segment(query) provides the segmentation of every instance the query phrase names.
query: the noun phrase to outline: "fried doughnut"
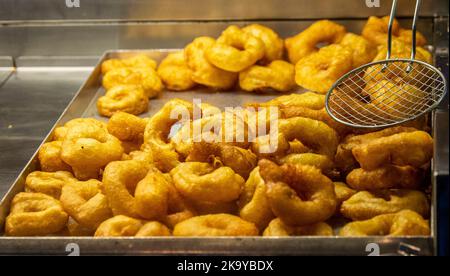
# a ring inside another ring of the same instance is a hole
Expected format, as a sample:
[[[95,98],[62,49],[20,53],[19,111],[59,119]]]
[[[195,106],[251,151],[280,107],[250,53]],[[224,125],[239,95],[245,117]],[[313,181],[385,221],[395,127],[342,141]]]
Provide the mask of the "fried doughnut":
[[[376,105],[380,110],[386,112],[391,118],[401,118],[412,111],[418,106],[425,105],[430,100],[426,92],[414,86],[403,83],[397,83],[393,81],[382,80],[372,85],[371,84],[369,89],[363,90],[371,97],[371,103]]]
[[[246,114],[244,109],[244,112],[219,112],[210,116],[203,116],[202,118],[184,123],[175,135],[171,139],[175,146],[176,151],[183,157],[187,157],[193,149],[194,143],[198,143],[202,141],[206,141],[212,143],[221,143],[230,146],[234,146],[246,149],[250,146],[248,134],[251,129],[246,120]],[[195,130],[201,130],[200,133],[196,133]]]
[[[142,68],[150,68],[155,70],[157,66],[157,65],[156,61],[155,61],[144,54],[140,54],[130,58],[120,59],[110,59],[103,62],[101,67],[102,71],[102,74],[106,74],[107,72],[112,70],[115,69],[127,67]]]
[[[296,139],[292,140],[294,141],[289,141],[289,147],[288,154],[296,154],[307,153],[311,151],[308,147],[306,147],[303,143]]]
[[[23,192],[17,194],[12,200],[10,212],[6,219],[5,226],[5,234],[9,236],[43,236],[56,233],[62,230],[66,225],[68,219],[68,215],[64,210],[60,202],[52,197],[41,193],[31,193]]]
[[[95,232],[94,237],[118,237],[135,236],[139,231],[142,228],[143,224],[140,220],[122,215],[117,215],[101,223]]]
[[[413,70],[409,73],[407,73],[407,63],[396,64],[396,66],[388,66],[389,70],[385,70],[385,73],[380,73],[383,65],[379,64],[368,67],[365,71],[364,80],[367,84],[365,90],[370,90],[374,83],[387,79],[395,81],[401,79],[397,82],[401,84],[406,82],[410,84],[420,83],[421,81],[426,82],[429,77],[421,73],[419,69]],[[410,59],[411,55],[411,46],[400,40],[394,39],[392,42],[391,59]],[[417,47],[415,59],[421,61],[428,63],[432,63],[432,57],[431,53],[421,47]],[[378,52],[373,61],[381,61],[386,59],[387,49],[386,45],[378,48]]]
[[[373,43],[379,45],[387,45],[388,26],[390,17],[386,16],[379,18],[375,16],[370,16],[367,21],[362,31],[362,36]],[[398,36],[400,28],[398,21],[394,18],[392,29],[392,36]]]
[[[48,142],[43,144],[40,148],[38,153],[38,157],[41,170],[45,172],[67,171],[71,171],[71,167],[62,160],[60,156],[61,151],[62,141],[54,141]]]
[[[130,152],[140,151],[141,147],[142,147],[142,143],[141,143],[134,141],[121,141],[121,145],[124,151],[124,155],[127,154],[132,153]]]
[[[169,192],[169,186],[170,184],[167,179],[159,170],[152,166],[149,170],[147,174],[137,185],[135,191],[136,209],[140,217],[147,219],[155,219],[160,218],[166,216],[168,212]]]
[[[264,236],[333,236],[333,230],[327,223],[321,222],[315,224],[302,226],[290,226],[286,224],[279,218],[274,218],[269,224],[262,234]]]
[[[339,236],[374,236],[378,235],[399,236],[423,236],[430,235],[430,229],[428,221],[424,219],[418,214],[410,210],[404,210],[396,213],[380,215],[367,220],[361,221],[351,222],[345,225],[340,231]]]
[[[66,171],[48,172],[34,171],[29,174],[26,178],[25,183],[25,192],[29,192],[42,193],[50,196],[59,200],[63,186],[69,183],[76,182],[77,180],[71,173]]]
[[[338,167],[343,171],[349,171],[357,166],[357,162],[353,156],[352,151],[356,146],[364,144],[368,142],[379,138],[386,137],[403,132],[412,132],[417,130],[409,127],[396,126],[365,134],[355,135],[348,135],[340,145],[339,143],[335,157],[335,162]]]
[[[409,59],[411,55],[411,45],[404,42],[404,41],[397,39],[393,39],[392,44],[391,55],[391,59],[400,58]],[[429,63],[433,62],[432,61],[432,56],[430,52],[421,47],[416,47],[416,55],[415,59]],[[378,61],[386,59],[387,49],[386,45],[381,47],[379,47],[378,52],[373,61]]]
[[[230,72],[239,72],[253,65],[265,55],[265,46],[261,39],[253,35],[249,32],[245,32],[235,25],[231,25],[225,29],[217,40],[210,48],[206,50],[206,56],[209,62],[221,69]]]
[[[263,106],[300,106],[306,108],[317,110],[325,108],[325,95],[319,94],[312,92],[306,92],[299,94],[295,93],[288,95],[280,96],[273,99],[263,104]]]
[[[142,161],[147,164],[150,165],[154,164],[153,163],[153,157],[151,153],[142,151],[133,151],[128,154],[128,156],[129,158],[125,160],[133,160]]]
[[[61,157],[64,162],[70,165],[77,179],[81,180],[85,180],[93,178],[97,178],[101,168],[112,161],[121,159],[123,153],[123,149],[119,140],[110,134],[103,128],[92,125],[80,125],[69,128],[62,145]]]
[[[140,237],[161,236],[169,236],[171,235],[170,231],[166,226],[159,222],[155,221],[151,221],[144,224],[135,235],[136,237]]]
[[[169,134],[173,125],[179,121],[179,114],[187,111],[188,115],[192,115],[192,103],[178,99],[174,99],[169,101],[154,115],[150,119],[144,131],[144,138],[143,151],[150,151],[154,157],[154,161],[157,168],[164,172],[168,172],[179,164],[180,160],[178,155],[174,148],[173,144],[168,139]],[[173,113],[178,116],[175,117],[170,115]]]
[[[363,28],[362,35],[364,37],[368,40],[376,44],[381,45],[387,45],[388,27],[390,17],[387,16],[380,18],[371,15]],[[392,34],[395,39],[401,40],[405,42],[410,45],[412,42],[412,32],[413,31],[401,28],[397,20],[394,18],[392,29]],[[425,38],[421,33],[417,31],[416,34],[416,46],[424,46],[427,42]]]
[[[336,80],[352,69],[352,51],[345,47],[337,44],[333,44],[322,48],[317,52],[303,58],[296,63],[295,70],[296,71],[295,80],[298,85],[310,90],[320,93],[327,93]]]
[[[292,141],[296,139],[300,140],[303,144],[312,149],[317,153],[329,156],[331,159],[335,154],[339,139],[335,130],[331,128],[323,122],[307,118],[299,117],[294,117],[287,119],[280,119],[278,129],[279,133],[283,134],[288,141]]]
[[[238,210],[238,207],[236,203],[236,201],[224,202],[215,202],[205,201],[187,200],[188,204],[193,207],[197,214],[200,215],[218,214],[223,213],[233,214],[234,215],[238,213],[237,208]]]
[[[174,236],[258,236],[258,230],[254,224],[246,221],[236,216],[225,214],[215,214],[213,215],[207,215],[194,217],[184,221],[176,225],[173,232]]]
[[[340,211],[340,207],[344,201],[348,200],[350,197],[357,193],[357,191],[350,188],[345,183],[341,182],[334,182],[334,186],[335,194],[336,194],[337,204],[336,213],[339,213]]]
[[[394,213],[406,209],[414,211],[425,217],[429,217],[429,204],[426,195],[422,192],[419,191],[402,189],[403,190],[393,190],[367,191],[360,191],[341,204],[341,212],[344,216],[353,220],[362,220],[369,219],[375,216],[383,214]]]
[[[259,167],[256,167],[251,173],[245,184],[244,189],[238,201],[239,212],[239,216],[243,219],[250,222],[254,223],[260,230],[264,229],[274,217],[274,215],[272,211],[268,200],[266,196],[266,185],[259,172]]]
[[[65,232],[63,236],[67,236],[68,235],[74,237],[90,237],[94,235],[95,231],[95,229],[85,227],[81,225],[75,220],[71,217],[69,217],[66,228],[66,234]]]
[[[108,132],[117,138],[122,141],[136,141],[142,143],[143,139],[144,133],[145,128],[148,121],[147,119],[143,119],[128,113],[119,111],[115,113],[109,120],[107,126]]]
[[[331,170],[335,167],[333,162],[328,156],[319,154],[311,153],[301,153],[299,154],[289,154],[279,159],[279,163],[282,164],[289,164],[308,165],[313,166],[319,169],[323,172],[326,172]]]
[[[241,176],[237,174],[229,167],[221,167],[216,169],[208,163],[194,162],[186,162],[180,164],[170,172],[172,176],[175,186],[180,193],[186,198],[197,201],[224,202],[228,202],[238,198],[244,184],[244,180]]]
[[[192,70],[192,80],[195,82],[217,90],[228,90],[234,86],[238,76],[236,73],[228,72],[218,68],[209,62],[206,56],[205,52],[215,44],[215,40],[210,37],[198,37],[185,47],[185,57],[187,66]]]
[[[266,66],[254,65],[244,70],[239,73],[239,83],[241,88],[246,91],[263,91],[267,89],[272,89],[283,92],[291,90],[296,85],[294,78],[295,73],[295,69],[293,65],[287,62],[280,60],[275,60]]]
[[[250,173],[257,165],[257,156],[249,150],[222,143],[209,143],[202,141],[203,142],[193,143],[192,150],[186,159],[186,162],[211,162],[214,167],[226,166],[231,168],[236,173],[240,175],[245,179],[247,178]]]
[[[160,218],[167,214],[168,194],[167,179],[155,168],[151,167],[143,161],[129,160],[127,161],[118,161],[112,162],[107,165],[103,174],[103,182],[105,186],[105,192],[114,215],[124,215],[132,217],[149,219]]]
[[[97,109],[100,115],[107,117],[111,117],[115,113],[120,111],[132,114],[137,115],[147,112],[148,108],[149,100],[141,86],[135,85],[118,85],[109,89],[104,96],[100,97],[97,102]]]
[[[341,40],[340,44],[351,49],[352,53],[352,68],[356,68],[371,62],[377,54],[377,46],[362,36],[357,35],[352,33],[347,33]]]
[[[289,61],[294,64],[298,62],[301,59],[309,55],[319,51],[318,45],[324,43],[332,44],[335,43],[339,43],[345,35],[346,31],[345,27],[328,20],[321,20],[314,23],[302,32],[296,35],[297,36],[290,37],[285,40],[285,46],[288,53]]]
[[[107,200],[106,196],[102,193],[101,189],[103,185],[100,181],[92,179],[91,180],[74,182],[65,185],[62,190],[60,199],[65,211],[82,226],[95,230],[101,223],[112,216],[112,213]]]
[[[411,45],[412,43],[412,30],[411,30],[400,28],[397,39],[404,41],[407,44]],[[420,46],[418,47],[425,46],[427,43],[427,41],[423,34],[417,31],[416,32],[416,46]]]
[[[134,196],[134,192],[139,181],[141,181],[146,175],[148,171],[148,165],[141,161],[129,160],[127,161],[115,161],[108,164],[105,168],[103,175],[104,191],[114,215],[124,215],[132,217],[139,217],[139,213],[137,209],[137,204]]]
[[[106,129],[106,123],[93,118],[78,118],[71,120],[66,123],[62,126],[55,128],[53,136],[53,140],[59,141],[63,141],[69,129],[80,125],[93,125],[102,128]]]
[[[260,160],[265,158],[270,159],[278,158],[281,156],[285,156],[291,149],[291,142],[295,146],[297,146],[296,142],[292,142],[288,141],[283,133],[278,133],[278,135],[268,135],[258,136],[252,143],[251,150],[257,155]]]
[[[181,197],[181,196],[174,186],[173,181],[169,173],[164,175],[169,183],[168,188],[168,198],[167,215],[160,220],[172,230],[175,226],[175,225],[179,223],[196,215],[197,213],[193,206],[189,205],[186,199]]]
[[[165,104],[156,114],[152,116],[145,128],[143,150],[152,152],[154,158],[154,162],[157,168],[163,172],[168,172],[180,163],[180,159],[179,155],[175,150],[175,144],[168,140],[168,139],[172,126],[180,121],[192,118],[194,108],[192,103],[178,99],[172,99]],[[218,108],[207,104],[203,104],[199,107],[203,113],[212,114],[220,112]],[[184,115],[189,115],[189,118],[178,118]]]
[[[357,190],[393,189],[393,188],[416,189],[420,186],[422,179],[422,172],[414,167],[408,166],[399,166],[387,165],[382,167],[369,171],[360,168],[352,170],[346,177],[346,181],[349,186]]]
[[[107,90],[109,90],[116,86],[121,85],[140,85],[144,91],[145,96],[152,98],[156,97],[160,94],[163,89],[163,84],[157,73],[154,69],[150,68],[120,68],[111,70],[104,75],[102,82],[103,87]]]
[[[352,149],[352,152],[355,158],[363,169],[368,170],[373,170],[385,164],[391,164],[401,166],[409,165],[415,167],[419,167],[429,162],[433,154],[433,138],[427,133],[423,131],[416,131],[412,132],[403,132],[386,137],[382,137],[357,146]]]
[[[157,72],[166,87],[170,90],[179,91],[183,91],[188,90],[194,87],[195,83],[192,79],[192,72],[186,63],[184,51],[179,51],[177,52],[168,54],[166,58],[161,62],[158,68]]]
[[[264,45],[265,51],[264,55],[261,61],[265,64],[269,63],[276,60],[281,60],[283,56],[284,47],[284,43],[282,39],[271,29],[265,26],[258,24],[252,24],[245,27],[241,30],[253,36],[258,38],[262,41]]]
[[[317,109],[313,109],[301,106],[295,105],[280,105],[280,117],[284,119],[294,117],[303,117],[312,119],[324,122],[326,124],[335,130],[341,135],[343,135],[351,131],[351,128],[343,124],[338,122],[332,118],[328,113],[325,108]]]
[[[279,166],[272,162],[267,160],[261,160],[258,164],[260,168],[260,173],[267,186],[266,194],[272,209],[275,215],[288,225],[299,226],[309,225],[327,220],[334,214],[337,202],[332,181],[321,173],[320,170],[312,166],[287,164]]]

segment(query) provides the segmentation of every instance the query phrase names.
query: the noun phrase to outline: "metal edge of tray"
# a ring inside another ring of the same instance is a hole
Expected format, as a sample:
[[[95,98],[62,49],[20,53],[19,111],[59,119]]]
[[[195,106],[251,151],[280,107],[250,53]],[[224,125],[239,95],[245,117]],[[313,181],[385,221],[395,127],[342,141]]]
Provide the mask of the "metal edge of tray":
[[[79,238],[73,237],[23,238],[7,238],[0,239],[0,255],[12,255],[16,254],[35,255],[67,255],[72,251],[68,249],[76,247],[81,255],[261,255],[357,255],[361,256],[370,254],[379,255],[433,255],[431,239],[424,237],[406,237],[402,238],[384,237],[356,237],[352,238],[332,237],[207,237],[204,238],[198,237],[187,238],[177,237],[163,237],[141,238],[126,237],[120,238]]]
[[[157,237],[144,239],[131,237],[111,238],[73,237],[10,237],[0,236],[0,254],[55,255],[61,255],[68,254],[65,250],[67,244],[74,243],[79,246],[82,254],[91,255],[111,254],[118,255],[174,255],[178,254],[189,255],[219,254],[232,255],[356,255],[367,255],[366,246],[370,243],[375,243],[380,249],[380,254],[398,254],[402,246],[415,249],[414,254],[427,255],[435,255],[435,205],[432,201],[431,208],[431,228],[432,232],[430,236],[410,237],[396,237],[378,236],[359,238],[361,237],[341,237],[337,236],[323,237],[251,237],[185,238],[173,237],[167,238]],[[96,92],[100,84],[101,64],[106,59],[119,56],[124,57],[143,53],[147,54],[176,51],[178,49],[155,49],[153,50],[109,50],[104,53],[88,78],[83,84],[60,116],[30,160],[0,202],[0,235],[2,235],[6,216],[9,212],[10,204],[15,195],[24,190],[25,177],[39,167],[37,158],[38,150],[43,143],[50,141],[52,135],[55,128],[74,118],[82,117]],[[435,189],[435,182],[432,178],[432,188]]]

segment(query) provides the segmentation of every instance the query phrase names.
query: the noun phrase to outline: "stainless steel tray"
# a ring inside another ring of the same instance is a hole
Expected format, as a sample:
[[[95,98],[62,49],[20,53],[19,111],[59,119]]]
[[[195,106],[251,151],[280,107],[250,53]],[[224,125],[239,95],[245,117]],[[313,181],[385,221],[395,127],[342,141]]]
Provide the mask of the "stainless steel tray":
[[[367,255],[377,253],[369,248],[379,248],[379,254],[397,254],[401,252],[411,252],[422,255],[434,255],[436,248],[436,215],[434,202],[432,202],[431,223],[432,235],[425,237],[375,237],[353,238],[333,236],[329,237],[241,237],[199,238],[163,237],[141,238],[102,238],[80,237],[27,237],[21,238],[0,236],[0,248],[0,254],[69,254],[72,246],[78,246],[81,254],[102,254],[139,255],[143,254],[154,255],[179,254],[186,255],[221,254],[234,255]],[[96,107],[96,100],[105,93],[101,85],[101,63],[105,60],[112,58],[122,58],[134,55],[138,53],[144,53],[159,62],[170,52],[175,50],[129,50],[109,51],[105,53],[86,81],[79,90],[43,142],[49,141],[54,128],[72,119],[80,117],[92,117],[102,120],[107,119],[98,115]],[[157,111],[169,99],[176,97],[190,101],[194,98],[199,98],[204,102],[210,103],[222,108],[240,106],[245,103],[266,101],[279,94],[258,94],[239,91],[219,92],[214,92],[204,89],[197,89],[192,91],[180,92],[165,91],[158,99],[151,100],[149,112],[140,116],[144,117],[150,116]],[[5,218],[9,212],[10,202],[15,195],[24,190],[25,176],[38,168],[37,151],[11,187],[0,203],[0,235],[3,231]],[[433,172],[431,181],[434,192],[436,176]]]

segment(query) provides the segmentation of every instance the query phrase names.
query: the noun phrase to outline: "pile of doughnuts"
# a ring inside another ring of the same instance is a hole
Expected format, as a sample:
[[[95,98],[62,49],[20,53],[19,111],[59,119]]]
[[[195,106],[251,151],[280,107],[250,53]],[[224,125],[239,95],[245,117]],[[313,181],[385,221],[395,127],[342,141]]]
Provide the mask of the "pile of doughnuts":
[[[144,55],[139,55],[130,58],[105,60],[102,65],[103,85],[107,92],[97,102],[99,114],[110,118],[114,112],[121,111],[136,115],[147,112],[149,98],[157,97],[165,88],[174,91],[187,91],[201,85],[215,91],[231,90],[238,87],[245,91],[276,91],[283,92],[292,91],[299,86],[316,93],[326,93],[335,81],[351,70],[367,63],[384,59],[386,55],[387,27],[388,17],[370,17],[363,29],[362,35],[347,32],[345,27],[329,20],[317,21],[300,33],[284,40],[270,28],[259,24],[253,24],[242,27],[232,25],[226,28],[217,39],[204,36],[196,38],[182,50],[168,54],[157,67],[157,62]],[[392,58],[409,58],[411,50],[411,31],[401,28],[394,19]],[[431,63],[431,54],[421,47],[427,42],[422,34],[417,33],[417,59]],[[380,91],[367,82],[365,92],[370,95],[370,90]],[[369,71],[366,76],[371,76]],[[377,95],[372,96],[377,99]]]
[[[421,118],[403,125],[371,132],[344,126],[332,120],[324,110],[325,95],[308,92],[281,96],[264,103],[247,103],[247,107],[277,107],[277,149],[271,152],[261,151],[267,141],[264,135],[249,141],[250,129],[242,132],[234,125],[230,126],[217,119],[225,113],[215,106],[204,103],[198,106],[193,103],[178,99],[169,100],[154,116],[145,119],[126,112],[115,112],[107,123],[89,117],[75,119],[55,128],[52,141],[42,144],[38,155],[40,170],[32,172],[26,177],[25,190],[14,197],[5,225],[5,234],[11,236],[137,236],[247,236],[342,235],[346,236],[373,235],[428,235],[430,208],[425,178],[433,153],[433,140],[427,132],[427,121]],[[183,139],[183,134],[198,127],[204,128],[214,124],[218,131],[203,132],[200,140],[192,133]],[[252,112],[245,112],[237,116],[231,122],[249,125],[254,118]],[[210,138],[223,137],[230,128],[234,135],[243,135],[244,140],[219,141]],[[340,217],[348,222],[340,231],[330,222]],[[185,109],[189,118],[175,119],[170,115]],[[190,119],[197,109],[204,115],[196,120]],[[268,128],[272,127],[270,117],[264,117]],[[172,133],[176,124],[178,132]]]

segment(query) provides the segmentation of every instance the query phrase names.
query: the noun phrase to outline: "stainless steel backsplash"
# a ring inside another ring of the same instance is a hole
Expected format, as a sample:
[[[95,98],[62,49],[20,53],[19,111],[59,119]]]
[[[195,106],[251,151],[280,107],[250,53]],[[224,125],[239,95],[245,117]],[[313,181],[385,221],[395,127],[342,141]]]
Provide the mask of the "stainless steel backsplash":
[[[22,56],[99,56],[106,50],[115,49],[181,48],[195,37],[202,35],[217,36],[229,24],[245,24],[249,22],[260,22],[273,28],[283,37],[288,37],[301,31],[315,20],[322,18],[333,19],[347,26],[350,31],[359,33],[367,17],[371,15],[381,16],[389,13],[391,1],[380,0],[380,7],[367,8],[366,2],[378,2],[373,0],[217,0],[194,0],[190,1],[172,0],[79,0],[80,7],[67,8],[65,0],[0,0],[0,56],[10,56],[16,58]],[[448,14],[448,0],[423,1],[418,29],[428,38],[432,40],[433,26],[433,17],[439,14]],[[398,16],[408,18],[413,12],[414,0],[399,0]],[[411,21],[402,22],[406,28]]]
[[[0,5],[0,21],[57,20],[150,20],[154,21],[181,20],[235,20],[258,19],[292,19],[343,18],[363,18],[373,15],[383,15],[389,13],[391,1],[385,0],[257,0],[127,0],[1,0]],[[448,0],[422,0],[421,15],[426,16],[444,15],[448,14]],[[410,16],[413,12],[415,0],[401,0],[398,5],[398,16]],[[80,7],[68,8],[67,3],[76,3],[79,1]],[[374,7],[369,8],[368,4],[373,3]]]

